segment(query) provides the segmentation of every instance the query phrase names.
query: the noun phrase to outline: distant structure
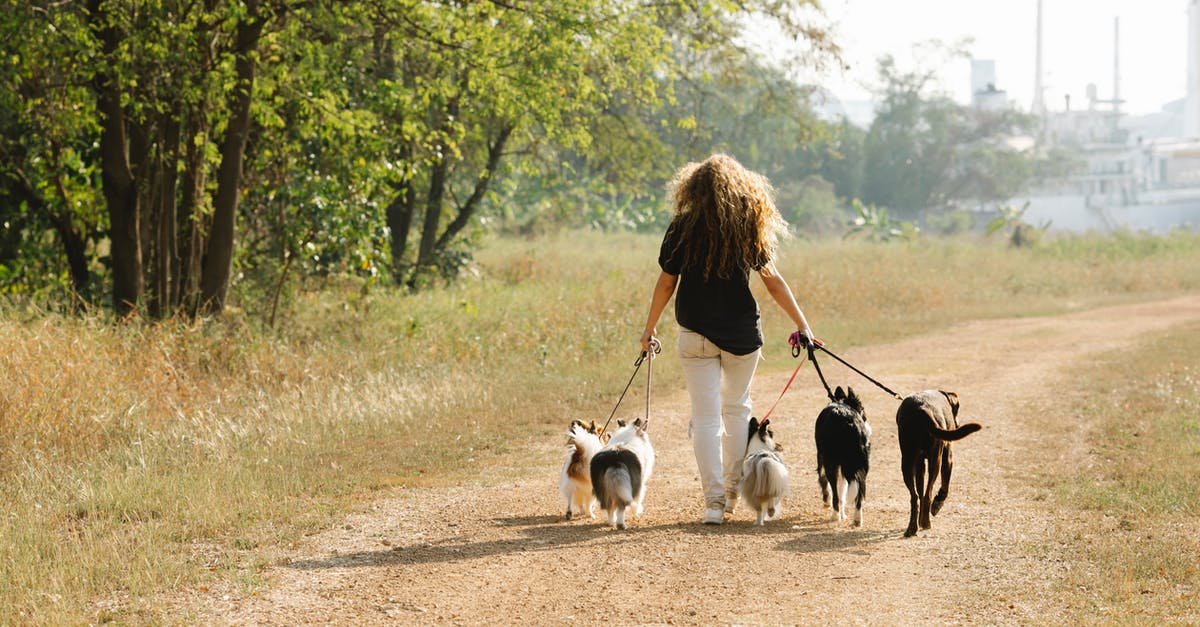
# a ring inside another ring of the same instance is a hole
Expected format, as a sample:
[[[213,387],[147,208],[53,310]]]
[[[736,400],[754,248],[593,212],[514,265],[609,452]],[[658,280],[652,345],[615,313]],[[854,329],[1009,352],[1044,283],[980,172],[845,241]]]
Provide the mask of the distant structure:
[[[1007,92],[996,88],[996,81],[995,60],[989,60],[971,59],[971,80],[972,106],[977,109],[990,111],[1003,110],[1008,107],[1008,101]]]
[[[1200,0],[1186,0],[1188,13],[1188,53],[1186,98],[1165,105],[1160,113],[1132,118],[1122,111],[1120,59],[1120,20],[1114,17],[1113,36],[1113,86],[1110,98],[1101,97],[1095,84],[1087,85],[1085,105],[1072,107],[1071,95],[1065,95],[1064,109],[1051,111],[1045,102],[1042,78],[1042,0],[1037,1],[1037,42],[1032,113],[1042,119],[1040,151],[1056,150],[1070,155],[1079,164],[1074,173],[1043,180],[1028,198],[1030,205],[1025,218],[1033,223],[1051,222],[1057,229],[1110,231],[1121,227],[1162,231],[1178,227],[1195,228],[1200,222]]]
[[[1042,0],[1037,0],[1036,25],[1036,42],[1035,65],[1034,95],[1031,110],[1032,115],[1043,117],[1047,111],[1044,100],[1043,69],[1043,15],[1042,11],[1043,5]],[[1198,0],[1192,0],[1194,4]]]
[[[1184,108],[1184,135],[1188,138],[1195,138],[1200,137],[1200,0],[1188,0],[1188,16],[1187,81],[1186,98]]]

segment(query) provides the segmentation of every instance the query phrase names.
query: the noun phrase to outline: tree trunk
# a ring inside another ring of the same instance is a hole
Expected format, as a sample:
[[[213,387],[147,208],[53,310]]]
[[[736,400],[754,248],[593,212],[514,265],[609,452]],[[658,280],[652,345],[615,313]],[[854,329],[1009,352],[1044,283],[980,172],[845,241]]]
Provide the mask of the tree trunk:
[[[204,186],[205,175],[204,151],[202,146],[193,141],[187,141],[186,146],[185,165],[182,177],[180,205],[177,212],[177,227],[179,235],[179,262],[176,268],[174,307],[190,316],[198,314],[199,298],[199,283],[201,263],[201,252],[203,248],[204,217],[200,209],[200,199]]]
[[[420,273],[433,264],[438,238],[443,201],[445,197],[449,161],[448,156],[442,153],[434,164],[431,173],[423,221],[421,239],[419,243],[416,272]],[[458,118],[460,103],[457,96],[452,96],[447,104],[441,124],[441,130],[448,134],[451,130],[450,125],[452,121]]]
[[[427,194],[423,219],[421,238],[419,244],[416,271],[420,273],[432,265],[437,243],[448,168],[448,161],[447,157],[442,157],[433,166],[430,177],[429,189]]]
[[[180,122],[174,114],[169,113],[163,116],[163,139],[159,148],[156,177],[158,192],[154,197],[155,207],[153,226],[154,253],[152,257],[154,270],[153,294],[151,314],[154,318],[161,319],[171,316],[175,301],[175,281],[178,251],[176,234],[177,190],[178,177],[176,164],[178,160],[180,135]]]
[[[101,114],[100,152],[103,190],[110,221],[110,236],[113,282],[113,306],[117,315],[122,317],[135,313],[144,288],[140,234],[140,211],[138,190],[127,153],[128,147],[125,116],[121,104],[120,88],[109,71],[102,69],[96,72],[94,87],[97,93],[98,109]],[[88,0],[89,20],[99,39],[105,56],[114,55],[120,42],[120,35],[115,27],[109,24],[110,17],[102,12],[102,0]],[[102,62],[101,67],[110,67]]]
[[[82,309],[86,296],[90,290],[90,272],[86,256],[87,240],[71,220],[69,213],[51,210],[44,198],[34,187],[23,171],[18,170],[12,173],[17,184],[13,188],[25,202],[31,213],[43,215],[48,218],[60,239],[68,262],[68,267],[72,282],[73,296],[72,294],[73,307],[77,310]],[[70,201],[61,178],[56,176],[55,184],[64,205],[69,205]]]
[[[489,143],[486,168],[480,175],[471,195],[458,209],[456,216],[439,238],[436,247],[439,250],[446,248],[455,236],[469,223],[488,188],[492,177],[499,166],[504,148],[514,129],[513,125],[507,124],[502,127],[494,140]]]
[[[407,253],[407,242],[412,223],[414,212],[414,205],[410,183],[407,177],[402,183],[396,186],[396,194],[386,209],[386,220],[390,233],[391,269],[393,278],[397,285],[402,285],[406,279],[406,265],[404,258]]]
[[[228,103],[230,118],[220,147],[221,163],[217,176],[217,189],[213,203],[213,218],[200,284],[202,310],[211,314],[220,313],[224,307],[231,275],[238,201],[240,195],[243,160],[250,128],[250,108],[256,71],[256,52],[265,23],[259,11],[261,3],[257,0],[246,0],[247,18],[238,25],[234,52],[236,81]]]

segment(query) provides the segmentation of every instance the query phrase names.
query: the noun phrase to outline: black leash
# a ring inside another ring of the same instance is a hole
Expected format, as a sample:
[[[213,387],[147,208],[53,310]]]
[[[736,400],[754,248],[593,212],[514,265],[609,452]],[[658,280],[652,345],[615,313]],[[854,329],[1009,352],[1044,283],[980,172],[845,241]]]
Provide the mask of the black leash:
[[[901,396],[877,380],[865,373],[830,351],[819,341],[815,339],[809,342],[801,342],[807,350],[809,360],[813,363],[830,399],[834,398],[832,393],[822,373],[819,365],[815,357],[815,349],[819,349],[877,386],[898,400],[903,400]],[[798,357],[801,348],[800,344],[792,344],[792,351],[793,357]]]
[[[649,351],[643,350],[635,362],[635,368],[631,376],[603,427],[601,431],[606,432],[609,425],[625,395],[630,387],[643,362],[652,357],[649,353]],[[656,339],[652,338],[650,345],[650,350],[655,354],[661,353],[661,345]],[[648,369],[647,396],[647,421],[649,414],[649,366]]]
[[[828,398],[832,401],[836,400],[832,391],[825,378],[817,360],[815,359],[814,341],[807,344],[807,359],[812,362],[823,386],[826,390]]]

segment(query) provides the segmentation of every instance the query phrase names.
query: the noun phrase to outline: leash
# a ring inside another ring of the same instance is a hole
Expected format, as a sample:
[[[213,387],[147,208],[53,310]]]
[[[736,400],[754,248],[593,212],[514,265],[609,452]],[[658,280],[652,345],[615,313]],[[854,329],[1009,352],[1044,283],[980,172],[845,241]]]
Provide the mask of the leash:
[[[795,379],[805,362],[801,361],[797,366],[781,392],[779,396],[763,417],[762,422],[765,423],[768,419]]]
[[[650,358],[648,351],[642,351],[640,355],[635,362],[635,367],[631,376],[603,427],[601,432],[606,432],[609,425],[625,395],[627,393],[643,362]],[[661,353],[661,346],[657,339],[651,338],[650,350],[655,354]],[[647,418],[649,414],[649,367],[648,365]]]
[[[647,356],[647,373],[646,394],[645,398],[646,402],[646,418],[642,425],[643,432],[647,430],[650,419],[650,404],[652,373],[652,366],[653,360],[657,354],[661,353],[661,345],[657,339],[652,337],[649,342],[650,350],[643,353]]]
[[[812,361],[830,398],[833,399],[833,395],[821,372],[815,357],[815,350],[819,349],[850,369],[860,375],[898,400],[903,400],[901,396],[880,382],[827,349],[820,341],[815,339],[811,342],[804,342],[797,331],[788,339],[792,346],[793,357],[798,357],[802,345],[807,349],[808,359]]]

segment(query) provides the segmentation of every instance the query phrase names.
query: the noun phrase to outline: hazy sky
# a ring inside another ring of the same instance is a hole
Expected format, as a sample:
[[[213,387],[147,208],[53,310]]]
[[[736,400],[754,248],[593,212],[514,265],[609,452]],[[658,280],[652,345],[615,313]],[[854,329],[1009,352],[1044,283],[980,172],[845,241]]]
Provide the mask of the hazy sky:
[[[1187,36],[1187,0],[1043,0],[1044,74],[1046,104],[1052,111],[1064,109],[1064,94],[1070,94],[1072,108],[1086,107],[1086,85],[1094,83],[1101,98],[1112,97],[1114,18],[1120,17],[1120,60],[1121,94],[1130,113],[1158,112],[1162,104],[1185,96]],[[998,89],[1004,89],[1022,110],[1032,103],[1035,61],[1036,0],[823,0],[824,9],[851,68],[845,72],[830,70],[817,79],[844,100],[868,99],[870,93],[861,85],[875,80],[875,59],[889,52],[905,67],[913,67],[913,43],[935,39],[951,42],[970,36],[975,42],[968,47],[975,58],[995,60]],[[965,59],[942,64],[943,89],[962,102],[969,101],[970,65]]]

